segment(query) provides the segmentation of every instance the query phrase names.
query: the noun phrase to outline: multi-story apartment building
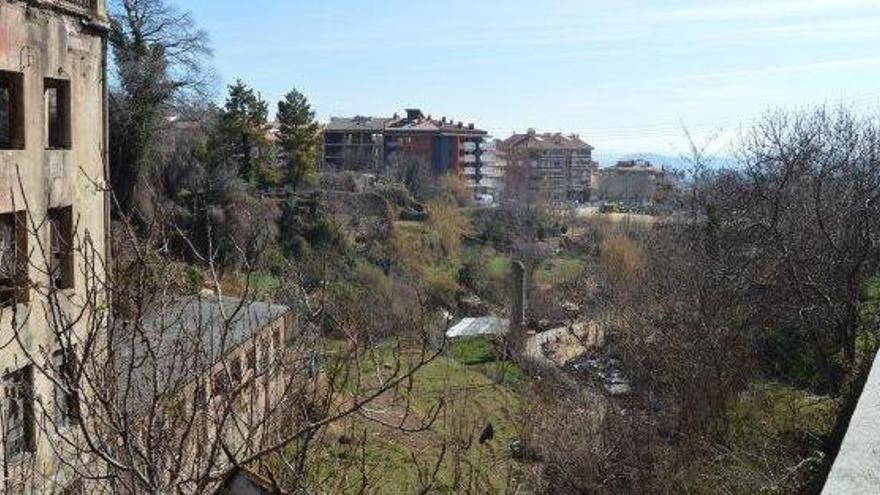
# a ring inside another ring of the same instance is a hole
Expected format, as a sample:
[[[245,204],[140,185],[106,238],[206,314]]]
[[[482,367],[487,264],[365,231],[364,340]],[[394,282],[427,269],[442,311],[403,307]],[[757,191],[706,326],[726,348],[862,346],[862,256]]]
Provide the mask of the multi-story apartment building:
[[[506,163],[506,180],[508,194],[523,199],[537,199],[554,202],[575,201],[589,201],[592,193],[594,173],[598,165],[592,159],[593,147],[581,140],[579,136],[547,133],[540,134],[531,128],[527,133],[514,135],[500,143],[497,149],[498,154]]]
[[[618,162],[615,166],[601,170],[597,190],[596,199],[606,201],[635,205],[646,206],[654,203],[658,195],[665,188],[671,187],[665,170],[661,167],[644,160],[625,160]]]
[[[1,493],[30,493],[42,486],[47,493],[58,493],[70,482],[53,453],[59,448],[51,430],[70,427],[79,420],[78,398],[47,375],[53,370],[67,370],[74,358],[59,352],[58,321],[51,321],[83,300],[87,277],[101,275],[99,267],[86,260],[77,246],[87,245],[89,251],[107,260],[106,87],[106,52],[107,14],[104,0],[58,0],[22,1],[4,0],[0,2],[0,336],[0,378],[3,391],[0,401],[0,431],[3,447],[0,451],[4,475],[0,488]],[[76,338],[80,323],[72,316],[63,327]]]
[[[442,174],[451,171],[465,175],[478,183],[480,179],[482,144],[487,133],[471,125],[444,118],[437,120],[417,109],[408,109],[405,116],[395,115],[389,118],[364,117],[344,118],[333,118],[323,129],[323,162],[325,167],[337,170],[357,170],[379,172],[385,170],[394,160],[406,157],[422,159],[429,164],[435,173]]]
[[[469,185],[474,188],[479,199],[484,202],[495,201],[499,200],[504,193],[505,183],[506,160],[498,153],[498,146],[501,140],[493,139],[489,139],[482,145],[481,166],[477,175],[477,169],[472,172],[466,167],[465,172]]]

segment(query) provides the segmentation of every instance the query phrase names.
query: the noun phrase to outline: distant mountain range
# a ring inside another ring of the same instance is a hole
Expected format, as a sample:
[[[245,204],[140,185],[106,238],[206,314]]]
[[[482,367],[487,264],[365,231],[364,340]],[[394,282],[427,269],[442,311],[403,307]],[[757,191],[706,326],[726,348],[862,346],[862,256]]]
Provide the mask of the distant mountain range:
[[[593,156],[602,168],[614,166],[618,161],[625,160],[642,159],[650,162],[654,165],[661,165],[668,169],[686,171],[692,168],[692,163],[689,157],[647,152],[635,153],[626,153],[606,151],[604,152],[594,151]],[[732,157],[724,156],[712,157],[711,166],[718,168],[734,166],[736,162]]]

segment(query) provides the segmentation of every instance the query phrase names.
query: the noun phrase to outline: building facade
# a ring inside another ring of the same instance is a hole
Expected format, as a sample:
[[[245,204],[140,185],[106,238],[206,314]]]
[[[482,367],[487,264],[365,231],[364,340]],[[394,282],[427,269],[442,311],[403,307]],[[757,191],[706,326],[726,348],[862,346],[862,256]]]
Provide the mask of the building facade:
[[[498,153],[498,146],[501,141],[496,139],[489,139],[484,143],[481,156],[481,165],[478,177],[475,170],[473,176],[467,168],[465,172],[469,184],[476,192],[478,199],[485,202],[494,202],[500,200],[504,193],[505,185],[506,160]]]
[[[22,1],[4,0],[0,2],[0,331],[4,335],[0,353],[0,372],[3,390],[0,412],[3,448],[0,454],[5,473],[0,492],[30,493],[43,487],[46,493],[60,493],[70,482],[54,453],[58,447],[53,431],[70,427],[80,420],[76,393],[58,386],[59,381],[48,375],[68,371],[77,358],[58,351],[60,338],[76,339],[83,323],[71,317],[86,297],[87,277],[103,277],[91,254],[108,260],[107,225],[106,52],[107,14],[104,0],[60,0]]]
[[[590,201],[594,186],[594,174],[598,164],[592,160],[593,147],[582,140],[575,134],[565,135],[558,133],[538,133],[531,128],[526,134],[515,134],[498,145],[497,153],[506,163],[506,186],[509,195],[523,199],[538,199],[551,202],[582,201]]]
[[[408,109],[404,116],[395,115],[389,118],[364,117],[334,118],[323,128],[323,164],[325,168],[336,170],[353,170],[375,172],[383,172],[397,160],[412,158],[423,160],[430,165],[434,173],[439,175],[449,172],[461,173],[477,185],[481,181],[482,145],[487,133],[471,124],[453,121],[444,117],[438,120],[424,114],[419,109]]]
[[[626,160],[618,162],[615,166],[601,170],[596,200],[639,206],[645,206],[654,204],[658,196],[669,184],[666,172],[662,167],[656,166],[645,160]]]

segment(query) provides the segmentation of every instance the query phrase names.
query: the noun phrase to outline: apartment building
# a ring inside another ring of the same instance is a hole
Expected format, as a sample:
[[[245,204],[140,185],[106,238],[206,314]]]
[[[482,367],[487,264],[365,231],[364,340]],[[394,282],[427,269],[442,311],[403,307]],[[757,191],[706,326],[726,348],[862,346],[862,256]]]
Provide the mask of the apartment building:
[[[485,203],[499,201],[504,194],[505,184],[506,160],[498,151],[498,147],[501,141],[497,139],[489,139],[482,145],[481,167],[477,170],[464,169],[469,184],[476,191],[478,199]]]
[[[498,144],[497,153],[506,163],[505,173],[508,194],[519,199],[538,199],[555,203],[569,201],[589,201],[594,187],[594,174],[598,167],[592,158],[593,147],[582,140],[575,134],[565,135],[561,133],[539,133],[530,128],[527,133],[514,135]]]
[[[77,396],[48,374],[70,371],[76,358],[59,351],[59,328],[65,329],[64,338],[75,340],[83,322],[64,316],[85,298],[86,277],[102,276],[101,268],[84,259],[82,246],[99,258],[108,259],[107,224],[106,115],[105,80],[107,16],[104,0],[56,0],[24,1],[0,0],[0,336],[0,375],[3,391],[0,409],[4,481],[0,485],[0,492],[29,493],[43,486],[46,493],[76,493],[77,487],[52,454],[59,449],[52,430],[70,427],[80,420]]]
[[[476,128],[474,124],[466,124],[444,117],[436,119],[418,109],[408,109],[403,117],[396,114],[390,118],[357,116],[352,118],[333,118],[323,128],[323,166],[335,170],[350,170],[382,172],[397,159],[416,158],[429,163],[433,171],[438,175],[453,171],[467,176],[478,183],[480,179],[482,147],[487,132]]]
[[[654,204],[658,196],[666,188],[671,187],[666,171],[660,166],[656,166],[645,160],[638,159],[619,161],[615,166],[601,170],[597,190],[596,199],[606,201],[631,205],[644,206]]]

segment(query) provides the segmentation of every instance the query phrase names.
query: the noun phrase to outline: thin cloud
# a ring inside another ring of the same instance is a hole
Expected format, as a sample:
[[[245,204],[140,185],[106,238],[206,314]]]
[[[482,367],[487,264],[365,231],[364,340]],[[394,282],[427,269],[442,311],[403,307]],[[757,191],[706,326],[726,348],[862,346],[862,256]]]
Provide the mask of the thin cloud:
[[[855,0],[788,0],[790,1],[756,2],[751,1],[746,3],[682,8],[676,8],[655,11],[650,15],[655,21],[678,22],[746,21],[751,20],[775,19],[813,14],[871,8],[877,9],[877,1]]]
[[[672,82],[687,82],[717,80],[728,80],[803,72],[807,72],[837,68],[854,67],[862,68],[880,64],[880,57],[865,57],[861,58],[830,60],[826,61],[749,69],[730,71],[722,71],[710,73],[688,75],[668,79]]]

